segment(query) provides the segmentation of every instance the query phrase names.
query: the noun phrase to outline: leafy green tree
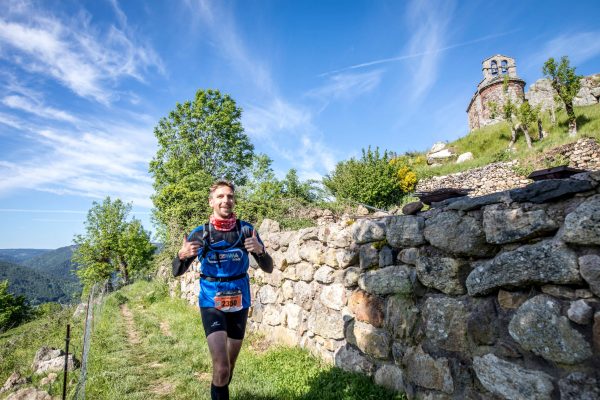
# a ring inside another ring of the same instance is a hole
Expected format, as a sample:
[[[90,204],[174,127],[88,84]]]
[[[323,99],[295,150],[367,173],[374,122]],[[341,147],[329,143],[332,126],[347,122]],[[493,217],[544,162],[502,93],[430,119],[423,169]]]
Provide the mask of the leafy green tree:
[[[520,122],[520,127],[523,132],[525,136],[528,147],[531,148],[531,143],[530,130],[537,121],[540,113],[540,107],[531,107],[530,103],[525,99],[521,104],[518,109],[518,119]]]
[[[8,292],[8,280],[0,281],[0,333],[18,325],[28,319],[31,314],[32,309],[27,303],[24,296],[15,296]]]
[[[158,150],[150,165],[149,169],[154,179],[155,194],[152,198],[155,206],[154,218],[162,227],[164,236],[175,227],[186,230],[201,223],[208,213],[207,204],[208,189],[214,179],[225,178],[233,181],[238,185],[243,185],[247,178],[247,171],[252,166],[254,148],[244,131],[241,122],[241,110],[230,96],[221,94],[218,90],[197,90],[194,101],[187,101],[182,104],[177,103],[175,109],[159,121],[153,132],[158,140]]]
[[[323,179],[324,184],[339,200],[350,200],[376,207],[387,207],[399,203],[406,192],[402,188],[401,182],[398,178],[399,164],[390,161],[394,159],[385,150],[382,155],[377,147],[374,151],[369,147],[366,151],[362,149],[362,157],[358,159],[352,158],[346,161],[339,162],[332,173]]]
[[[518,131],[522,131],[525,137],[528,148],[532,148],[530,132],[533,123],[536,122],[539,117],[540,109],[539,107],[532,108],[528,101],[525,100],[518,106],[511,101],[510,97],[508,97],[505,102],[503,109],[504,118],[509,124],[511,131],[511,140],[508,146],[510,150],[514,146],[517,137]]]
[[[272,160],[265,154],[258,154],[253,157],[253,162],[250,171],[250,175],[246,185],[241,186],[239,192],[240,198],[249,201],[273,201],[282,195],[282,183],[276,177],[272,168]]]
[[[320,200],[321,192],[317,186],[318,182],[314,180],[301,181],[298,176],[296,169],[290,169],[282,182],[283,187],[282,189],[284,196],[298,199],[305,202],[310,203]]]
[[[551,57],[545,62],[542,70],[544,75],[551,80],[551,84],[564,104],[568,119],[569,131],[569,136],[575,136],[577,132],[576,116],[574,111],[573,100],[582,86],[580,81],[582,77],[575,73],[575,67],[570,67],[570,63],[567,56],[562,56],[559,64],[556,63],[555,59]]]
[[[266,154],[258,154],[253,157],[253,162],[250,170],[250,174],[245,185],[238,187],[236,194],[236,212],[239,217],[255,223],[259,222],[265,218],[277,219],[282,213],[281,194],[282,196],[282,183],[276,178],[272,166],[272,161]]]
[[[86,288],[96,282],[101,282],[109,278],[116,272],[127,283],[133,273],[144,271],[149,266],[155,249],[150,240],[150,234],[144,230],[139,220],[126,221],[131,209],[131,205],[123,203],[119,198],[112,202],[109,196],[101,203],[94,202],[92,207],[88,212],[85,227],[86,233],[82,235],[76,235],[73,242],[78,246],[73,254],[73,260],[77,265],[77,274]]]

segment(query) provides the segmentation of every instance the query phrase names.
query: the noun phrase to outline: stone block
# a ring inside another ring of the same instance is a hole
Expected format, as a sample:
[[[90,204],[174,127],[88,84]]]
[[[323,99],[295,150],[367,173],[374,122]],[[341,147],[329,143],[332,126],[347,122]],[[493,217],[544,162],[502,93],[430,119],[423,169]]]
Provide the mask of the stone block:
[[[512,338],[524,348],[548,360],[565,364],[577,364],[591,357],[592,353],[590,345],[580,333],[572,328],[568,320],[560,314],[561,306],[558,301],[547,295],[538,295],[524,303],[516,312],[509,324],[509,332]]]

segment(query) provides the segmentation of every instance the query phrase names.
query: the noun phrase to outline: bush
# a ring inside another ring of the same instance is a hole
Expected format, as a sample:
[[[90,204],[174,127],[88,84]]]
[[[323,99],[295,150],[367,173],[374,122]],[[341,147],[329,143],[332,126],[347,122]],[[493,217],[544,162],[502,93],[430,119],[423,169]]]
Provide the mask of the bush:
[[[8,281],[0,281],[0,332],[3,332],[16,326],[26,321],[31,315],[31,307],[28,305],[24,296],[15,296],[8,292]]]
[[[323,183],[338,199],[355,201],[376,207],[388,207],[400,203],[404,194],[413,190],[417,179],[415,174],[401,158],[392,158],[385,150],[382,155],[377,147],[374,151],[369,147],[366,151],[363,149],[361,158],[339,162],[332,173],[324,178]]]

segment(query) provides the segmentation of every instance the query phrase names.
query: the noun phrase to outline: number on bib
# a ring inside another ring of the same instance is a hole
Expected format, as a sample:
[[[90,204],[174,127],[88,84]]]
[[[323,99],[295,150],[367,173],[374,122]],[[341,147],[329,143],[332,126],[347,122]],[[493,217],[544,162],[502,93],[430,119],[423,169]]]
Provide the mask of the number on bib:
[[[214,298],[215,308],[224,312],[231,312],[240,311],[242,308],[242,293],[238,289],[233,291],[229,291],[217,292]]]

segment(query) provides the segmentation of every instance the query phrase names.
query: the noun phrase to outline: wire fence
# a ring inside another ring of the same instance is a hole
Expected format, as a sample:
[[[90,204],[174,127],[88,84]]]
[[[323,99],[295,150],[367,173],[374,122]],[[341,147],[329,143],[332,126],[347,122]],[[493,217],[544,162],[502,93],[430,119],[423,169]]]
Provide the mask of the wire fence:
[[[88,296],[86,314],[85,325],[83,339],[83,347],[80,370],[80,376],[75,391],[74,399],[79,400],[85,399],[85,388],[87,377],[87,367],[88,357],[91,345],[92,334],[94,326],[94,320],[101,315],[104,302],[104,297],[112,290],[108,280],[103,283],[97,283],[92,286]]]
[[[83,335],[82,352],[80,368],[80,374],[73,399],[77,400],[81,400],[85,399],[85,389],[88,376],[88,371],[87,366],[94,333],[95,322],[100,318],[102,314],[106,296],[126,285],[132,283],[137,280],[151,281],[154,277],[153,273],[135,279],[131,279],[127,282],[111,280],[107,280],[101,283],[97,283],[92,286],[88,295],[86,311],[85,325]]]

